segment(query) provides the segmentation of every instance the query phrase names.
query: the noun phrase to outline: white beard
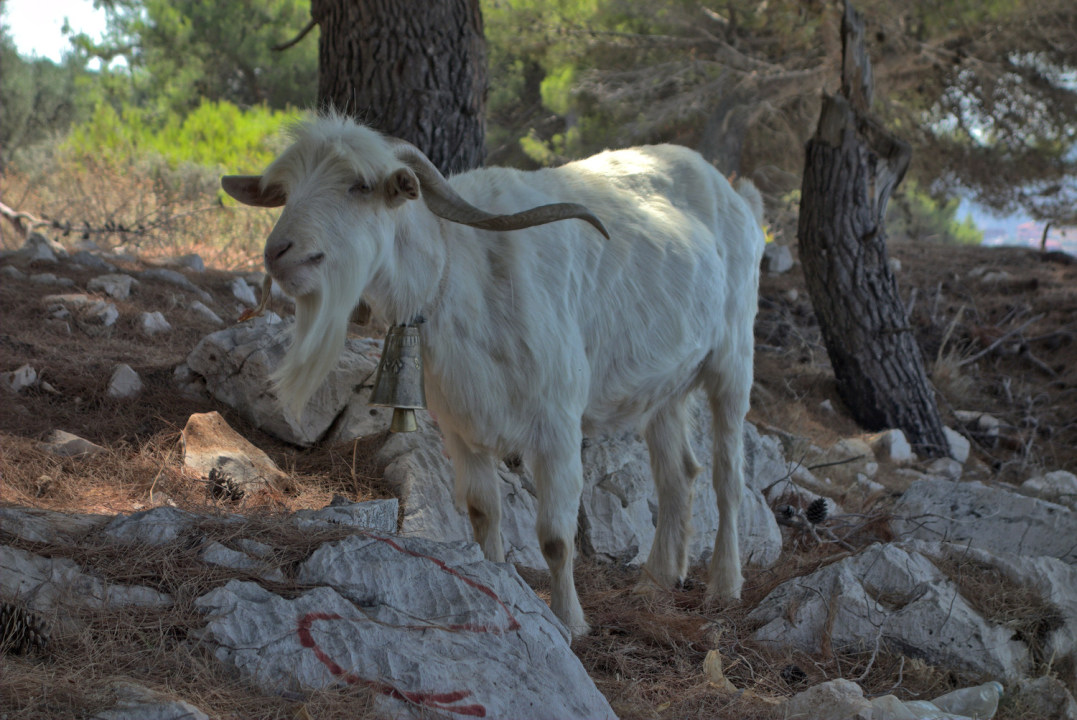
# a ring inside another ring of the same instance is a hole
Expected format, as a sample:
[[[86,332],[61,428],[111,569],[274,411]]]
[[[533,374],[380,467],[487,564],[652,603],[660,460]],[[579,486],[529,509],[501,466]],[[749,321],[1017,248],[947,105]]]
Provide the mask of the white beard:
[[[270,376],[281,405],[297,418],[301,418],[304,407],[336,366],[346,339],[349,319],[353,309],[359,300],[354,283],[346,281],[342,273],[327,273],[326,281],[321,289],[295,299],[296,305],[296,324],[291,344],[279,367]]]

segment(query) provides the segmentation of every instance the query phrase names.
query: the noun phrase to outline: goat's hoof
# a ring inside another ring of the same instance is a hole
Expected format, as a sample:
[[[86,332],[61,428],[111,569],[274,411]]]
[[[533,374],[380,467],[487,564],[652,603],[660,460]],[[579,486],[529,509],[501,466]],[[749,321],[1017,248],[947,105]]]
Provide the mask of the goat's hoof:
[[[572,640],[589,635],[591,631],[591,628],[588,623],[582,621],[582,624],[575,624],[569,627],[569,632],[570,630]]]
[[[734,583],[708,583],[707,591],[705,595],[705,601],[709,604],[735,604],[741,599],[742,581]]]

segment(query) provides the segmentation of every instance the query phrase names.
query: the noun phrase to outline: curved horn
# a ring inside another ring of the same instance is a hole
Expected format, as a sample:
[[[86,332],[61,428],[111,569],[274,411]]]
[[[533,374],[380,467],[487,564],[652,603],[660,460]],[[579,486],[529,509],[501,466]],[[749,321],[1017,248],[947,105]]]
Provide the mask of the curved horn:
[[[503,231],[519,229],[545,224],[565,219],[580,219],[592,224],[606,239],[610,237],[602,222],[584,206],[576,203],[557,203],[540,206],[509,215],[495,215],[474,207],[455,192],[441,173],[425,155],[411,143],[395,138],[385,137],[394,147],[394,155],[415,172],[420,181],[424,199],[428,208],[436,215],[447,220],[484,230]]]

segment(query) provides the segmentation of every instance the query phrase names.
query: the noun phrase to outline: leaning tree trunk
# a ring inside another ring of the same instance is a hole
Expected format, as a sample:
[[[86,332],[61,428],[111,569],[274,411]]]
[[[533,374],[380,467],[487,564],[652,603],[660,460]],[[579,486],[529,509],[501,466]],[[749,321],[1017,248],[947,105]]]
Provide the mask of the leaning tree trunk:
[[[864,47],[862,20],[846,1],[842,25],[843,62],[841,94],[825,97],[817,131],[807,145],[798,230],[799,251],[806,282],[835,374],[840,396],[860,425],[872,430],[900,427],[919,452],[930,455],[945,455],[949,449],[934,396],[887,258],[883,220],[889,196],[906,171],[912,153],[908,145],[888,132],[867,115],[874,83]]]
[[[407,140],[421,149],[444,174],[480,167],[484,159],[486,83],[486,48],[479,0],[311,0],[311,14],[320,27],[318,100],[352,116],[387,134]]]

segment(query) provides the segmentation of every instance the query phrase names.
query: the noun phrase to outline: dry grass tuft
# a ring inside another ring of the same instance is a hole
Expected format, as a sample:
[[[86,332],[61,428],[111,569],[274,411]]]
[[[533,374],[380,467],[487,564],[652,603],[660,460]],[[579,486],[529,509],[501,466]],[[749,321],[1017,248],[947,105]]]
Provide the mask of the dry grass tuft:
[[[989,623],[1013,629],[1014,638],[1026,644],[1029,648],[1032,661],[1031,676],[1036,677],[1054,672],[1052,665],[1055,659],[1046,652],[1046,643],[1051,633],[1064,625],[1064,617],[1036,591],[1014,581],[995,566],[965,557],[939,561],[935,564],[956,584],[960,593],[973,609]]]

